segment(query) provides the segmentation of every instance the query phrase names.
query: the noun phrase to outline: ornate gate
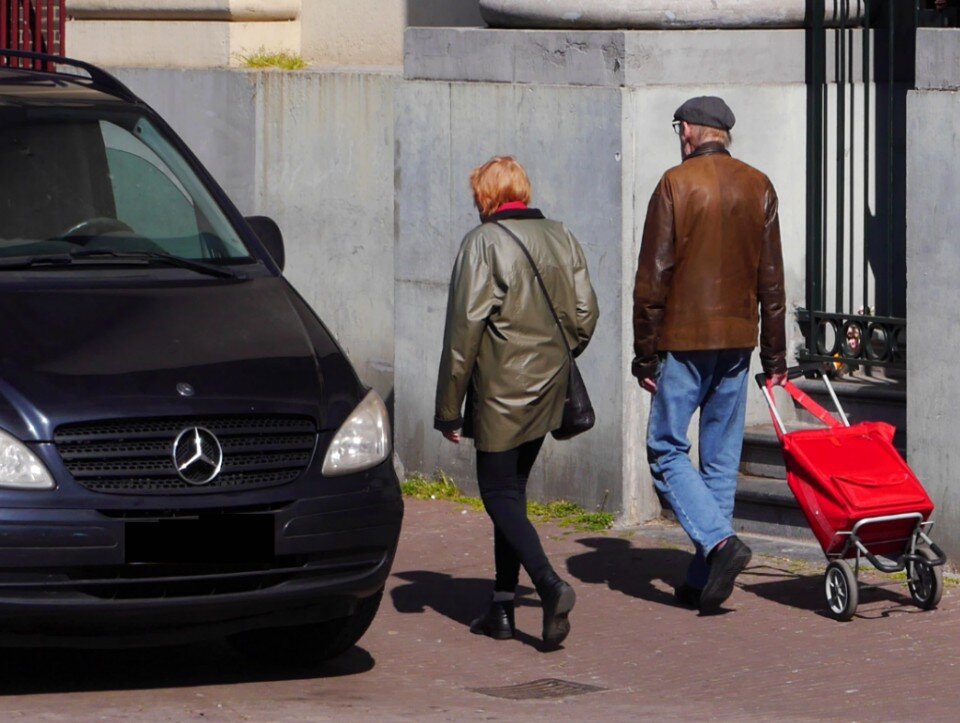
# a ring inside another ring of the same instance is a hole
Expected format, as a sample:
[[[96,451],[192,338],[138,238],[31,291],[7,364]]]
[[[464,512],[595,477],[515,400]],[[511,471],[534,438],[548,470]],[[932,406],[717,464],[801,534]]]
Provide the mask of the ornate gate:
[[[808,360],[839,361],[871,367],[905,368],[907,355],[905,185],[906,97],[914,82],[916,26],[957,24],[957,0],[809,0],[807,34],[808,136],[808,179],[806,285],[806,305],[797,315],[806,341],[800,357]],[[823,23],[824,3],[839,7],[840,25],[828,29]]]

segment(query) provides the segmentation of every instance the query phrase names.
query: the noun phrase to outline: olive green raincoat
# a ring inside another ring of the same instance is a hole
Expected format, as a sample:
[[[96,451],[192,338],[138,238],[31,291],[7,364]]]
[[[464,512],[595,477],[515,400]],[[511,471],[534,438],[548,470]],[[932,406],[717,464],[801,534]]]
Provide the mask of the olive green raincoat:
[[[466,235],[456,260],[450,287],[437,390],[435,428],[450,432],[464,427],[464,436],[473,436],[478,451],[502,452],[544,435],[560,426],[568,378],[568,347],[576,357],[586,348],[598,320],[598,308],[582,249],[573,235],[559,222],[545,219],[535,208],[502,212],[491,217],[509,227],[524,243],[536,263],[562,325],[563,340],[526,256],[513,238],[492,222],[484,223]],[[462,418],[461,408],[469,387],[475,403],[467,421]]]

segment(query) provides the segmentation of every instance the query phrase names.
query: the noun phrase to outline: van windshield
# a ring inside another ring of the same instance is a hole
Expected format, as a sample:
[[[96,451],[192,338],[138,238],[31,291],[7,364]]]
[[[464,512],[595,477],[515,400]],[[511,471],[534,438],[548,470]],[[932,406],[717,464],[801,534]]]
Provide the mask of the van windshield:
[[[190,260],[227,263],[251,259],[247,249],[225,215],[183,157],[146,117],[138,113],[88,108],[26,108],[0,107],[0,254],[0,258],[70,253],[80,250],[168,254]]]

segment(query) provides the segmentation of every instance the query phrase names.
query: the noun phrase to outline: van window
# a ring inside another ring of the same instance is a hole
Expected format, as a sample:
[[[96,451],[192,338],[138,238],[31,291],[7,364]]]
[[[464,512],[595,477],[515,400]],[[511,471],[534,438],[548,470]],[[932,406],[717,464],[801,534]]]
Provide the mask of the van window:
[[[188,193],[158,157],[149,148],[123,129],[112,123],[103,120],[100,125],[105,144],[106,156],[117,218],[149,239],[171,239],[167,249],[179,238],[183,247],[178,253],[183,256],[200,257],[203,251],[199,241],[200,231],[195,207]]]
[[[97,112],[92,109],[5,109],[0,109],[0,191],[0,256],[68,252],[81,247],[128,251],[160,251],[190,259],[212,261],[249,259],[249,254],[239,236],[185,159],[146,117],[131,113]]]

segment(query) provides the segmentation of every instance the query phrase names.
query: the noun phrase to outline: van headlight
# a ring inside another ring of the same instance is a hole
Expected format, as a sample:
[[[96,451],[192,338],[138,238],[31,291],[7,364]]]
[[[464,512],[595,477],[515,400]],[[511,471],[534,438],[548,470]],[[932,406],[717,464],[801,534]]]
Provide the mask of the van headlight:
[[[0,429],[0,488],[24,489],[35,490],[55,488],[55,483],[43,463],[22,442]]]
[[[388,458],[391,451],[389,418],[385,404],[377,393],[371,390],[340,427],[331,441],[323,463],[322,472],[324,476],[337,476],[367,470],[380,464]]]

